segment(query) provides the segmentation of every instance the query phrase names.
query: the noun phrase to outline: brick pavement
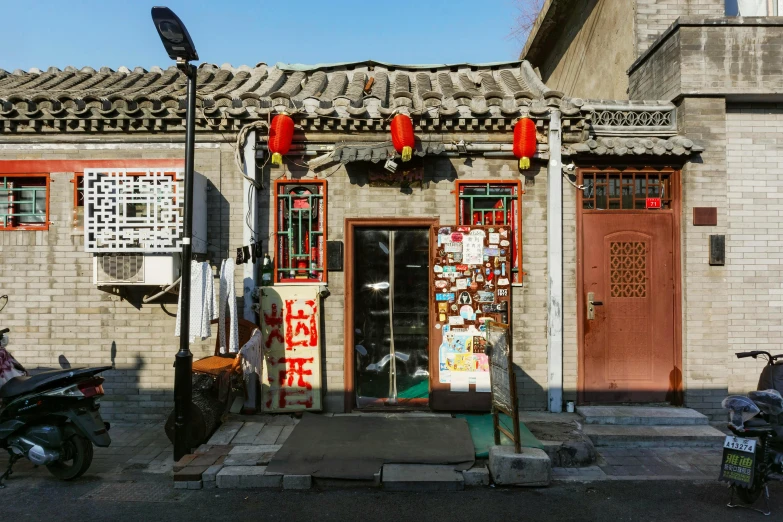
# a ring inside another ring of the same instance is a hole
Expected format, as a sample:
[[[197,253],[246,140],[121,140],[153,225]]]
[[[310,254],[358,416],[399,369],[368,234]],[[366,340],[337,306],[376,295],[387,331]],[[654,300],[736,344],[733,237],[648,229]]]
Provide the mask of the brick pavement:
[[[163,422],[143,422],[137,423],[117,422],[112,424],[110,432],[112,443],[108,448],[94,448],[94,460],[85,476],[115,475],[131,471],[138,471],[146,473],[161,474],[171,473],[173,468],[173,448],[165,434]],[[11,480],[51,476],[44,467],[37,468],[25,459],[18,462],[14,467],[14,473]],[[8,454],[3,451],[0,455],[0,472],[5,471],[8,460]]]
[[[661,447],[659,448],[599,448],[599,455],[595,466],[580,468],[553,468],[553,479],[563,481],[626,480],[653,480],[668,479],[691,480],[718,480],[722,448],[682,447]]]

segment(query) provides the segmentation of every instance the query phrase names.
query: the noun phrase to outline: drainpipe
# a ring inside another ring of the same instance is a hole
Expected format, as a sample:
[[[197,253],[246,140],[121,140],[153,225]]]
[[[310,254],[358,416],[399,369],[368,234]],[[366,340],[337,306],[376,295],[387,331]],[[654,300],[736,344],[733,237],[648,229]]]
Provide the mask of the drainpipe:
[[[243,228],[242,245],[249,245],[255,243],[258,236],[258,223],[257,200],[258,191],[247,178],[243,177],[243,189],[242,193],[243,209]],[[253,302],[253,295],[256,288],[256,265],[251,259],[242,265],[243,269],[243,283],[244,295],[243,318],[256,324],[255,313],[252,308]],[[255,155],[256,143],[256,131],[249,131],[243,149],[245,175],[256,180],[256,159]],[[256,387],[253,383],[258,382],[258,376],[250,382],[246,382],[247,398],[244,405],[244,409],[256,410]]]
[[[554,108],[550,113],[549,138],[549,152],[547,200],[547,245],[548,301],[547,305],[548,327],[548,408],[550,412],[558,413],[562,412],[563,396],[563,247],[562,227],[563,225],[562,196],[561,127],[560,111]]]

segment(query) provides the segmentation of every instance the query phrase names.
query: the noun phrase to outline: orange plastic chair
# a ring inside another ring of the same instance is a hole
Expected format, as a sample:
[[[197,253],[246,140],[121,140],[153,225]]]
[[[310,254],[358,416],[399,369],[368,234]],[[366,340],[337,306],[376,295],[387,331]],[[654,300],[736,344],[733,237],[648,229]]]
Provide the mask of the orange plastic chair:
[[[193,362],[192,369],[193,373],[207,374],[216,377],[225,371],[238,371],[240,366],[240,360],[235,353],[223,354],[220,353],[220,342],[219,335],[216,335],[215,351],[213,356],[209,356]],[[238,321],[238,328],[239,346],[240,348],[249,341],[254,331],[257,327],[253,322],[240,318]],[[226,325],[227,337],[230,330],[230,319],[226,317]],[[212,325],[218,325],[218,319],[210,321]]]

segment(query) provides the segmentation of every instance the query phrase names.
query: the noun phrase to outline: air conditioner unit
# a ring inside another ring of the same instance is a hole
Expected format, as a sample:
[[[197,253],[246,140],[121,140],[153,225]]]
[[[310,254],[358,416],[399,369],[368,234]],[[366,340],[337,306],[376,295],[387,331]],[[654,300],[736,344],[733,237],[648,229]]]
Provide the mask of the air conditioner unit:
[[[180,254],[108,253],[98,253],[93,256],[93,283],[97,285],[126,285],[167,286],[173,284],[180,275]]]

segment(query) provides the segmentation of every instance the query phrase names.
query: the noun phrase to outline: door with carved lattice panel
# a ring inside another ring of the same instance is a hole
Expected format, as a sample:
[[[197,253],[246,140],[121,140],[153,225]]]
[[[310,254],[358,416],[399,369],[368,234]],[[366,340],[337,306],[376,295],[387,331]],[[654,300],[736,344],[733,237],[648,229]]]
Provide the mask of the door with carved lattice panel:
[[[582,175],[582,182],[586,187],[579,202],[581,215],[581,258],[579,280],[581,354],[580,361],[580,403],[675,403],[679,402],[680,364],[675,338],[676,288],[676,223],[670,178],[657,175],[651,183],[651,173],[631,175],[600,172]],[[662,196],[662,209],[648,210],[640,207],[639,200]]]

